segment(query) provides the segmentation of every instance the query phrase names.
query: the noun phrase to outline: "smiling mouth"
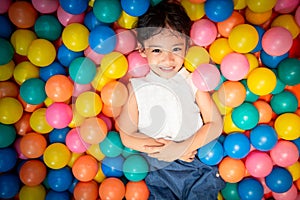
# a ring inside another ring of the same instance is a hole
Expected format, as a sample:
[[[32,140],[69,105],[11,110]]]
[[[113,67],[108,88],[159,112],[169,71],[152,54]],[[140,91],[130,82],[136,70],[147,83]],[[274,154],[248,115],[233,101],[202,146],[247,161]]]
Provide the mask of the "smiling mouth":
[[[159,67],[160,70],[166,72],[170,72],[174,70],[175,69],[174,65],[173,67]]]

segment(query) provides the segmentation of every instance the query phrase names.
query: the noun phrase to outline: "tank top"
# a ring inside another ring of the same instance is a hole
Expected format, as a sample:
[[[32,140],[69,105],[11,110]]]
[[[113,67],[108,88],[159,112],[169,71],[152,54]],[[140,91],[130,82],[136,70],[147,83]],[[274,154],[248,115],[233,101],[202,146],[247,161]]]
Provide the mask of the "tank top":
[[[152,138],[162,138],[179,142],[188,138],[194,134],[203,124],[199,108],[196,103],[195,96],[197,89],[192,82],[191,75],[185,68],[182,68],[174,77],[167,79],[158,76],[158,75],[151,71],[144,77],[138,78],[133,78],[130,80],[136,98],[138,110],[138,131]]]

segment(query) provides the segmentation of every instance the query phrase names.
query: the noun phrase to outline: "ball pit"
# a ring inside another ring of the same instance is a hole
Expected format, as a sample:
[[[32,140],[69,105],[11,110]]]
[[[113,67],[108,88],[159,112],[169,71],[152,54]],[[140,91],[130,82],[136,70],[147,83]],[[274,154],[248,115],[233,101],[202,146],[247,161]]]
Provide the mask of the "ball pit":
[[[134,28],[139,17],[161,0],[36,0],[28,1],[2,0],[0,6],[0,96],[0,199],[34,200],[38,199],[57,200],[80,199],[84,200],[103,199],[136,199],[147,200],[150,194],[144,179],[149,169],[147,163],[139,153],[122,145],[115,119],[119,114],[129,95],[125,87],[129,77],[142,77],[150,71],[147,61],[138,53]],[[227,186],[218,194],[218,200],[260,199],[295,200],[300,197],[300,95],[299,91],[300,87],[300,0],[179,0],[193,22],[190,37],[192,41],[183,64],[192,74],[194,85],[200,90],[210,92],[224,119],[223,133],[219,139],[200,149],[197,155],[204,164],[218,166],[221,178],[225,180]]]

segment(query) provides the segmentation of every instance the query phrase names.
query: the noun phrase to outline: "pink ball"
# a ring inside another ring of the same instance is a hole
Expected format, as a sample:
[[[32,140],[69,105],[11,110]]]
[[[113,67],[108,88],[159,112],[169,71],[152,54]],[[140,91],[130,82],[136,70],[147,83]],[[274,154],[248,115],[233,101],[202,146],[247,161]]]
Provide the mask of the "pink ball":
[[[138,51],[133,51],[127,56],[128,64],[128,74],[133,77],[142,77],[149,73],[150,69],[150,68],[146,59],[147,58],[142,57]]]
[[[267,186],[265,181],[265,177],[261,178],[258,178],[258,179],[262,185],[264,190],[264,194],[267,194],[271,192],[271,189]]]
[[[250,152],[246,158],[245,164],[247,171],[248,169],[249,174],[253,176],[254,177],[258,177],[258,178],[262,177],[266,177],[267,175],[271,173],[273,167],[273,163],[271,158],[270,157],[267,153],[254,150],[255,151]]]
[[[97,116],[104,121],[107,127],[108,131],[110,131],[111,130],[113,125],[112,122],[111,118],[108,117],[102,113],[101,113]]]
[[[91,84],[79,84],[75,82],[74,83],[74,88],[72,96],[74,97],[78,97],[81,93],[92,90],[92,88]]]
[[[0,14],[2,14],[7,13],[10,6],[12,2],[12,0],[1,0],[0,7]]]
[[[104,56],[104,54],[99,54],[93,50],[92,50],[90,46],[87,46],[89,47],[84,50],[84,55],[89,58],[97,65],[99,65],[100,64],[102,59]]]
[[[66,145],[70,151],[71,151],[75,153],[83,153],[88,149],[90,145],[83,141],[78,131],[80,130],[77,128],[73,128],[67,133],[66,138]]]
[[[191,38],[196,45],[203,46],[207,46],[209,45],[216,39],[217,35],[217,28],[215,24],[211,21],[207,19],[201,19],[194,22],[191,28],[190,35]]]
[[[64,26],[66,26],[72,23],[83,23],[84,21],[85,14],[84,12],[80,14],[76,15],[71,14],[63,10],[61,6],[59,6],[57,10],[57,17],[60,23]]]
[[[121,53],[126,55],[131,52],[136,48],[136,39],[135,35],[131,30],[123,29],[120,28],[115,31],[116,33],[117,41],[116,46],[114,51],[117,51]]]
[[[204,63],[206,64],[201,64],[196,68],[192,74],[192,80],[195,86],[201,91],[211,91],[215,89],[218,85],[220,82],[220,77],[221,79],[220,73],[218,69],[215,65]]]
[[[282,167],[287,167],[293,165],[299,158],[299,151],[297,147],[293,142],[284,140],[280,140],[270,151],[270,155],[275,164]]]
[[[71,108],[68,104],[61,102],[55,102],[49,106],[46,111],[46,119],[48,123],[51,127],[59,129],[67,127],[72,120],[73,117],[73,113]]]
[[[299,4],[299,0],[277,0],[276,4],[274,8],[275,11],[279,13],[284,14],[290,13],[294,11],[298,5]]]
[[[249,63],[247,58],[244,54],[238,53],[229,53],[223,58],[220,65],[220,69],[224,77],[229,80],[234,81],[238,81],[244,78],[247,74],[249,70]]]
[[[39,12],[45,14],[52,13],[56,11],[57,11],[59,5],[59,1],[57,0],[32,0],[32,3],[35,9]]]
[[[263,34],[262,39],[262,47],[264,51],[268,54],[272,56],[280,56],[288,52],[292,46],[293,42],[293,38],[291,33],[285,28],[277,26],[278,27],[273,27],[269,29]]]
[[[295,20],[298,26],[300,26],[300,7],[299,5],[295,13],[295,14],[294,18],[295,16]]]
[[[283,193],[278,193],[272,192],[272,197],[273,195],[274,199],[279,200],[297,200],[298,191],[297,190],[296,186],[293,184],[291,188],[287,191]]]

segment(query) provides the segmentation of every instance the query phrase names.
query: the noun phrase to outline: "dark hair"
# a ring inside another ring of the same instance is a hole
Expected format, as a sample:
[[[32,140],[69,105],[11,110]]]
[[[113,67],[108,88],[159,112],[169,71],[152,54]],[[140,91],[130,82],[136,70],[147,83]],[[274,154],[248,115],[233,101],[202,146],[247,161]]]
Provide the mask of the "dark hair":
[[[164,28],[169,28],[173,30],[178,32],[186,37],[189,36],[192,23],[185,10],[180,3],[176,2],[170,2],[166,0],[162,0],[161,2],[156,5],[149,8],[147,12],[143,15],[139,17],[137,25],[137,39],[143,46],[143,42],[148,39],[154,35],[158,34]]]

